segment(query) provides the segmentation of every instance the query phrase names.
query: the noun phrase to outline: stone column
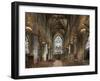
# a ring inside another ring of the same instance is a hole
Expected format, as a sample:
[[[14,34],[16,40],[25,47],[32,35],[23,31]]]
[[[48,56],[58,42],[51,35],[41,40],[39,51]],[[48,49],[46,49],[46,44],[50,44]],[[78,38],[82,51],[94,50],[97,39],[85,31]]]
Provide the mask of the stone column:
[[[75,36],[74,43],[74,58],[76,61],[77,57],[77,38]]]
[[[69,56],[71,52],[71,45],[69,43],[68,52]]]
[[[44,45],[44,49],[43,60],[46,61],[47,60],[47,56],[48,52],[47,44]]]
[[[50,48],[48,48],[48,60],[50,60]]]
[[[84,62],[84,58],[85,48],[85,44],[86,34],[84,33],[86,33],[84,29],[84,32],[81,32],[82,39],[80,48],[78,54],[78,58],[79,62]]]
[[[29,40],[27,35],[25,38],[25,53],[28,54],[30,53],[29,48]]]
[[[33,51],[34,59],[34,63],[35,65],[38,61],[38,38],[39,37],[35,36],[34,37],[33,43],[34,41],[33,45],[34,43],[33,47]]]

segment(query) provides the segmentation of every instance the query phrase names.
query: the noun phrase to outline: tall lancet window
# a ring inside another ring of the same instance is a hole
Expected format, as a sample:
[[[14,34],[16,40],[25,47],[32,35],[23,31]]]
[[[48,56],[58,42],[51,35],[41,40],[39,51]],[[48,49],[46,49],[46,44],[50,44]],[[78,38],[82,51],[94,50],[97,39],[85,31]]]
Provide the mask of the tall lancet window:
[[[62,54],[62,45],[63,41],[61,37],[60,36],[56,36],[54,40],[54,54]]]
[[[25,39],[25,53],[28,54],[29,54],[29,36],[26,36]]]

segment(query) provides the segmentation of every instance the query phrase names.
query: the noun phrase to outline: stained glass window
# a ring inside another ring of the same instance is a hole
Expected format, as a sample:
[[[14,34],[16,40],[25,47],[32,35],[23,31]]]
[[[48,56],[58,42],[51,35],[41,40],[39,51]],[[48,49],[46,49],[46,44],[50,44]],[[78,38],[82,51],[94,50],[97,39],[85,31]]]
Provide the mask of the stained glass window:
[[[62,45],[63,41],[61,37],[59,36],[57,36],[54,40],[54,53],[57,54],[62,54]]]

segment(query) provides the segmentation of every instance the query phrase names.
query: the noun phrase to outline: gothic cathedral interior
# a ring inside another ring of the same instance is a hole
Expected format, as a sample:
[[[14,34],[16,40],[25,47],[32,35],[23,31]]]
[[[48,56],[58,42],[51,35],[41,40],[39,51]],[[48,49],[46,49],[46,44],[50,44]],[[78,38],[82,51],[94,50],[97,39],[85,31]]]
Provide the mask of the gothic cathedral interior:
[[[72,66],[85,65],[89,65],[89,45],[89,15],[81,15],[63,14],[57,14],[39,13],[25,12],[25,67],[28,68],[45,67],[62,66]]]

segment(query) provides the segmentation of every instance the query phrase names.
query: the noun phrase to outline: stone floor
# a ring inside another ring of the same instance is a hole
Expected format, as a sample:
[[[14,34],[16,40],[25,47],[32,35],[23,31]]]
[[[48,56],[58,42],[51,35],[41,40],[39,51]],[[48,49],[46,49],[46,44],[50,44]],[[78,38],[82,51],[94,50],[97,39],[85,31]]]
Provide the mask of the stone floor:
[[[63,66],[76,66],[85,65],[89,65],[89,61],[85,60],[82,62],[78,62],[77,60],[75,61],[63,59],[64,60],[61,60],[63,64]],[[28,66],[29,69],[30,67],[33,68],[46,67],[53,67],[53,62],[55,61],[41,61],[35,64],[34,63],[33,61],[30,66]],[[26,67],[26,68],[27,68],[28,67]]]

